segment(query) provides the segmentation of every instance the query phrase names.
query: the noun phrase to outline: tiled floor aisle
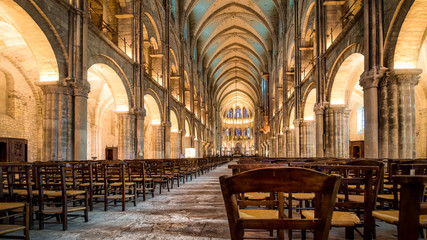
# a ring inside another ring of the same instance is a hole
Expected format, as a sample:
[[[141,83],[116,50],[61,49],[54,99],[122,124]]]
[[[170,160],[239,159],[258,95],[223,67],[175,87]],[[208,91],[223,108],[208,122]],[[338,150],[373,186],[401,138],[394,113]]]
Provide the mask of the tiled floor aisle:
[[[61,230],[61,225],[46,225],[46,229],[41,231],[37,230],[31,231],[31,239],[37,240],[64,239],[121,239],[125,240],[138,239],[211,239],[229,239],[229,230],[218,179],[222,175],[230,175],[231,171],[224,165],[177,188],[176,186],[169,192],[165,191],[153,198],[149,197],[147,201],[139,201],[134,208],[131,203],[125,212],[120,211],[120,207],[104,212],[102,203],[95,205],[95,210],[89,213],[89,222],[85,223],[82,218],[73,219],[69,223],[69,229],[65,232]],[[396,227],[380,222],[380,228],[377,228],[377,239],[397,239],[391,234],[396,234]],[[330,235],[331,239],[344,239],[344,229],[337,229],[333,228]],[[361,238],[356,236],[357,240]]]
[[[219,176],[232,173],[226,165],[215,169],[215,170],[177,187],[168,192],[162,189],[162,194],[151,198],[151,195],[144,203],[141,198],[135,208],[131,203],[125,212],[120,211],[120,207],[112,209],[107,212],[103,212],[103,203],[96,204],[93,212],[89,212],[89,222],[85,223],[82,217],[71,220],[67,231],[63,232],[60,225],[46,225],[45,230],[31,230],[31,239],[39,240],[56,239],[121,239],[125,240],[138,239],[229,239],[229,233],[225,210],[219,185]]]

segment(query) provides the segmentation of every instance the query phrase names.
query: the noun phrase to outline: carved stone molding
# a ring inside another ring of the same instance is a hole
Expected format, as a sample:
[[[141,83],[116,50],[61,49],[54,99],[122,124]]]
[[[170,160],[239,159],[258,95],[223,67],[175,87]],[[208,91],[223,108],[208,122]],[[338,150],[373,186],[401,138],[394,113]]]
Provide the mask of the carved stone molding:
[[[382,87],[394,84],[401,84],[406,83],[413,84],[414,86],[418,84],[422,70],[423,69],[396,69],[390,72],[390,73],[384,80],[381,84],[381,88]]]
[[[383,67],[384,68],[378,69],[380,70],[372,69],[368,72],[364,72],[360,77],[360,85],[363,89],[364,91],[371,88],[378,88],[381,81],[385,76],[387,72],[388,69]]]
[[[55,84],[45,84],[41,82],[37,82],[36,85],[40,87],[42,90],[44,94],[61,94],[70,95],[72,94],[72,90],[70,87],[66,86],[59,85]]]
[[[78,96],[85,97],[87,98],[90,91],[90,86],[89,82],[85,81],[83,82],[78,82],[72,83],[74,94],[74,96]]]

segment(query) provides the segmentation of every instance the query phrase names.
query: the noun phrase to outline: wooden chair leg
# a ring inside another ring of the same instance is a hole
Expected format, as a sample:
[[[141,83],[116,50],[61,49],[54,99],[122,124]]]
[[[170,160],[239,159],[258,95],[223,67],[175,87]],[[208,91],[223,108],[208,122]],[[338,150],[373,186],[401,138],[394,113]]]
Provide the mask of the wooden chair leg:
[[[61,215],[63,226],[63,231],[66,231],[67,229],[67,222],[68,224],[67,219],[67,212],[66,210],[62,212]]]
[[[125,203],[126,199],[125,196],[126,192],[126,188],[127,187],[123,186],[122,191],[122,200],[121,198],[122,202],[122,211],[125,211]]]
[[[345,239],[348,239],[353,240],[354,238],[354,228],[352,227],[345,227]]]
[[[25,222],[24,237],[27,240],[29,240],[30,239],[29,234],[30,222],[31,224],[30,217],[30,208],[28,204],[27,203],[24,209],[25,209],[25,213],[24,222]]]
[[[86,191],[85,204],[85,213],[84,211],[85,217],[85,222],[88,222],[88,207],[89,203],[88,194]]]

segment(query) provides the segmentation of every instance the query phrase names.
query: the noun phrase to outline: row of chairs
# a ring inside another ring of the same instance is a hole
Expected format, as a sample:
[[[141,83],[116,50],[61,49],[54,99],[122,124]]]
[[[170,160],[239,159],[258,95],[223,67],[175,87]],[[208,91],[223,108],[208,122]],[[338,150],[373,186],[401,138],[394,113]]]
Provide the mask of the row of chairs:
[[[198,159],[154,159],[144,160],[140,159],[120,161],[73,161],[22,163],[0,163],[0,212],[6,217],[16,218],[18,213],[25,216],[23,223],[28,223],[24,229],[24,238],[28,239],[28,229],[32,227],[37,216],[39,229],[43,229],[45,224],[49,223],[62,223],[62,229],[67,230],[67,218],[72,217],[83,217],[86,222],[88,221],[88,212],[93,210],[96,203],[103,201],[105,212],[111,206],[121,204],[122,211],[126,211],[126,203],[132,203],[135,207],[137,198],[141,196],[145,202],[147,193],[154,197],[155,191],[158,185],[160,195],[162,188],[172,189],[175,183],[178,185],[211,170],[218,165],[225,163],[229,159],[217,158],[200,158]],[[19,230],[16,224],[10,225],[0,225],[0,235]],[[51,218],[57,220],[52,222]],[[16,214],[11,214],[11,210]]]
[[[425,175],[427,168],[427,162],[420,160],[421,164],[407,164],[414,162],[404,161],[394,162],[379,160],[348,160],[344,161],[341,159],[309,159],[307,162],[306,159],[287,159],[286,164],[282,161],[268,164],[265,158],[260,161],[252,161],[255,159],[246,159],[238,165],[230,165],[229,168],[233,169],[233,173],[235,174],[262,167],[275,167],[296,166],[310,169],[333,175],[338,175],[342,176],[341,184],[339,190],[331,221],[331,226],[336,227],[344,227],[346,230],[346,239],[350,239],[354,238],[354,230],[358,231],[358,227],[363,227],[363,234],[364,239],[370,239],[375,238],[375,218],[398,225],[399,219],[398,203],[395,203],[392,210],[374,210],[379,206],[377,200],[378,196],[392,195],[398,195],[398,184],[394,182],[384,182],[384,173],[389,174],[386,169],[393,169],[391,175],[409,175],[410,173],[420,175]],[[284,194],[285,207],[288,209],[287,218],[296,214],[298,218],[314,219],[315,212],[309,208],[316,207],[315,194],[314,192],[295,191]],[[267,192],[250,192],[240,196],[240,200],[264,201],[274,195],[278,200],[277,193]],[[387,191],[382,194],[378,195],[378,193],[383,191],[383,186],[390,185],[394,186],[392,190]],[[383,166],[391,163],[393,167],[387,168]],[[305,183],[294,183],[299,186],[305,186]],[[291,204],[296,200],[296,208]],[[425,226],[422,217],[420,224]],[[302,237],[305,238],[305,231],[302,231]],[[292,238],[292,232],[288,235]],[[306,203],[304,208],[302,202]],[[288,178],[294,178],[288,175]]]

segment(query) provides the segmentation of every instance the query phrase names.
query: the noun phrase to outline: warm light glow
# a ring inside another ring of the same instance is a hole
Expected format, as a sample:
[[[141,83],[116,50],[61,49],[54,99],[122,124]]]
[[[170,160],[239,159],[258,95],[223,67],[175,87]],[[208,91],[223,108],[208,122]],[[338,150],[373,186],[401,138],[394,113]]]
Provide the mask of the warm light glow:
[[[292,130],[295,128],[294,125],[290,125],[292,126],[288,127]]]
[[[116,111],[119,112],[125,112],[129,111],[129,108],[127,106],[123,105],[119,105],[118,107],[117,105]]]
[[[161,123],[159,119],[155,119],[153,120],[152,121],[152,125],[160,125],[160,123]]]
[[[180,131],[177,129],[172,129],[171,132],[176,133]]]
[[[195,158],[196,156],[196,152],[195,148],[185,148],[185,157],[188,158]]]
[[[331,105],[344,105],[345,104],[344,100],[333,100],[332,102],[331,100]]]
[[[41,75],[39,80],[42,82],[57,81],[58,81],[58,76],[57,78],[56,74],[51,74],[53,75]]]
[[[394,68],[397,69],[409,69],[416,68],[416,64],[412,62],[396,62]]]
[[[309,121],[314,120],[313,116],[307,116],[309,117],[304,117],[304,120]]]

